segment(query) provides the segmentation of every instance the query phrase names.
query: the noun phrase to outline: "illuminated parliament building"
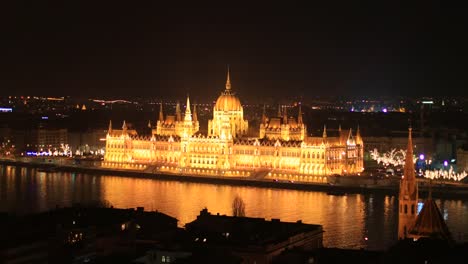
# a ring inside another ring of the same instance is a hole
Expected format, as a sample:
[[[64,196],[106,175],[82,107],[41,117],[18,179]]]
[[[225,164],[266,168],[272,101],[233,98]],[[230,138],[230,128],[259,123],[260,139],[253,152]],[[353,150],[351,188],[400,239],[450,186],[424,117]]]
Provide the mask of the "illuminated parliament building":
[[[175,115],[164,114],[161,103],[157,123],[150,136],[145,137],[139,136],[135,130],[129,129],[124,120],[122,129],[113,129],[111,121],[106,138],[106,151],[103,163],[103,167],[138,169],[164,172],[226,176],[259,176],[274,178],[283,178],[307,181],[325,181],[325,176],[335,174],[357,174],[363,171],[363,142],[358,128],[356,132],[339,130],[339,135],[334,137],[327,136],[326,126],[321,137],[308,137],[306,126],[303,122],[300,105],[297,118],[288,116],[286,108],[275,117],[269,118],[263,113],[257,137],[247,137],[249,123],[244,118],[243,106],[231,88],[230,76],[228,71],[225,89],[218,98],[213,109],[213,118],[209,121],[207,134],[200,133],[196,107],[191,107],[189,98],[187,98],[184,116],[178,103],[176,107]]]

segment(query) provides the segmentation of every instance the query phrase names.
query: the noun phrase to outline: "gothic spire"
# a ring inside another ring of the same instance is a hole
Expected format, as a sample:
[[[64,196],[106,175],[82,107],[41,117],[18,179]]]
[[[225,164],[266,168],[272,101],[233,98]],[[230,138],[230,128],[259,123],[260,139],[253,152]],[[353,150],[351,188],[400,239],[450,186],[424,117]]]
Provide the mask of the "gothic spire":
[[[149,119],[148,122],[147,126],[148,128],[152,128],[151,122]]]
[[[282,117],[281,106],[282,105],[278,104],[278,113],[277,115],[280,119]]]
[[[327,137],[326,125],[324,125],[323,133],[322,137],[325,138]]]
[[[112,121],[111,120],[109,121],[108,134],[110,134],[112,133]]]
[[[362,137],[361,137],[359,124],[358,124],[356,132],[356,142],[357,144],[361,144],[363,143],[362,141]]]
[[[198,120],[196,106],[194,103],[193,116],[193,121],[197,122]]]
[[[163,122],[164,121],[163,110],[163,105],[161,101],[160,106],[159,117],[159,121]]]
[[[302,124],[303,123],[302,114],[301,108],[301,104],[299,104],[298,117],[298,124]]]
[[[190,100],[188,95],[187,98],[186,109],[185,113],[191,114],[190,104]]]
[[[127,127],[125,119],[123,122],[122,128],[125,132],[127,129]]]
[[[187,100],[185,113],[184,120],[192,121],[192,119],[190,107],[190,103],[189,96],[187,96]]]
[[[176,121],[182,121],[181,116],[180,104],[181,103],[177,102],[176,107]]]
[[[412,129],[410,126],[409,130],[408,139],[408,143],[406,153],[405,163],[404,170],[404,179],[410,181],[414,181],[414,183],[416,182],[415,169],[414,167],[413,154],[412,131]]]
[[[225,88],[226,86],[226,91],[230,91],[231,89],[230,74],[230,68],[228,64],[227,74],[227,78]]]

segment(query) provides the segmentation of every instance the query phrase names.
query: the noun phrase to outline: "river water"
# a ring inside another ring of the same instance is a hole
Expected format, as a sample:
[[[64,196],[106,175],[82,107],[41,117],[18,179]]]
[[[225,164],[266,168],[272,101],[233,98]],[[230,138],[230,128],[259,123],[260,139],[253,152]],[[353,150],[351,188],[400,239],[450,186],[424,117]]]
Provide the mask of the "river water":
[[[237,194],[245,201],[246,215],[250,217],[278,218],[282,221],[294,221],[301,220],[305,223],[324,225],[324,245],[328,247],[353,248],[366,248],[372,250],[383,250],[396,243],[398,218],[398,197],[384,194],[363,194],[329,195],[324,192],[234,186],[120,177],[109,175],[91,175],[78,173],[56,172],[42,172],[32,168],[5,166],[0,165],[0,211],[20,214],[43,211],[60,206],[66,206],[76,203],[86,203],[101,201],[119,208],[134,208],[141,205],[147,210],[156,210],[177,218],[181,227],[186,223],[194,220],[201,210],[206,207],[212,213],[232,215],[231,203]],[[468,241],[468,199],[435,199],[454,237],[457,241]]]

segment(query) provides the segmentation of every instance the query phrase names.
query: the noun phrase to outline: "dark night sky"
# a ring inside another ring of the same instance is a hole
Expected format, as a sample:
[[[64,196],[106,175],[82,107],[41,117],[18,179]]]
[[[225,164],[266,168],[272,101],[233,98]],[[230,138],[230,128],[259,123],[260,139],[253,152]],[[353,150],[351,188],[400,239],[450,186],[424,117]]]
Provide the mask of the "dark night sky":
[[[386,4],[364,4],[353,1],[318,1],[307,6],[285,2],[241,5],[239,1],[220,1],[214,6],[191,6],[178,2],[172,6],[155,1],[109,1],[104,4],[99,1],[72,1],[59,5],[45,5],[42,0],[32,4],[22,4],[11,0],[15,6],[2,7],[0,55],[0,94],[71,95],[99,96],[106,95],[118,97],[138,95],[151,96],[182,96],[188,93],[197,97],[215,97],[224,87],[226,64],[231,64],[233,88],[244,98],[265,96],[371,95],[467,95],[467,50],[465,9],[455,6],[446,6],[430,1],[401,4],[391,0]]]

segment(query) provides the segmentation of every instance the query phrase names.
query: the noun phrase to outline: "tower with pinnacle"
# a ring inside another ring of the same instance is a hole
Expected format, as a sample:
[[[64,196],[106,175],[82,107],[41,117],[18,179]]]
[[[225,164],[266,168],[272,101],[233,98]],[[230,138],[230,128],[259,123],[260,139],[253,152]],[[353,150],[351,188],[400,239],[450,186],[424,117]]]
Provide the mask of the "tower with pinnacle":
[[[408,141],[405,163],[404,168],[404,173],[403,177],[400,181],[399,196],[399,210],[398,233],[398,239],[404,239],[408,238],[409,233],[413,228],[415,224],[417,216],[418,194],[418,187],[415,172],[413,157],[412,129],[411,127],[409,128]]]

